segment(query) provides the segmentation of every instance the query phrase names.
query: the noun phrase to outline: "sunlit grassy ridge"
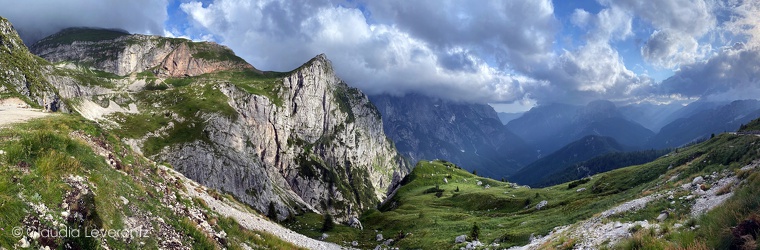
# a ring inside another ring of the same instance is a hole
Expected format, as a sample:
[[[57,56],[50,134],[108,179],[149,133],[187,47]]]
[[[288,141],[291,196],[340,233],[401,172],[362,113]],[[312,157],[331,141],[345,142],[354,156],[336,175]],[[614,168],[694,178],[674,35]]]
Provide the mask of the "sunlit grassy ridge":
[[[726,170],[734,171],[760,157],[760,136],[740,136],[724,134],[700,144],[678,150],[649,163],[620,169],[596,175],[587,180],[567,183],[540,189],[532,189],[477,176],[465,171],[446,161],[421,161],[404,181],[404,185],[392,199],[376,210],[367,211],[361,219],[364,224],[364,231],[346,227],[338,227],[329,233],[334,242],[358,240],[362,247],[371,248],[380,243],[374,240],[377,233],[383,234],[385,238],[397,239],[393,246],[405,249],[441,249],[458,248],[464,245],[453,243],[457,235],[469,235],[472,227],[476,223],[480,229],[480,241],[489,244],[497,241],[504,247],[527,244],[531,235],[545,235],[555,227],[573,224],[627,201],[647,195],[677,189],[682,183],[688,183],[695,177]],[[731,198],[724,208],[719,208],[696,220],[703,227],[699,230],[676,234],[674,230],[645,246],[688,246],[695,237],[705,237],[707,246],[722,248],[726,246],[730,233],[726,230],[753,213],[758,213],[760,199],[748,194],[760,190],[756,183],[758,174],[745,174],[749,184],[740,185],[735,197]],[[668,201],[653,201],[645,209],[609,217],[615,220],[625,221],[648,220],[652,223],[663,209],[672,209],[674,214],[662,225],[672,228],[674,223],[684,223],[689,220],[689,201],[679,201],[672,204]],[[289,226],[302,233],[316,237],[320,234],[321,218],[318,214],[296,219],[299,221]],[[545,200],[548,204],[540,210],[535,205]]]

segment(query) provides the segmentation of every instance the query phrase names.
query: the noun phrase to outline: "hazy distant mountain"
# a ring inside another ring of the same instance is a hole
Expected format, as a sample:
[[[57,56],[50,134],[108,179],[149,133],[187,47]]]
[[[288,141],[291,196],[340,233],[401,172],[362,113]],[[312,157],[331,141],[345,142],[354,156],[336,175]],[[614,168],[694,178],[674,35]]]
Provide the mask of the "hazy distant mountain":
[[[565,146],[555,152],[532,163],[510,177],[510,181],[532,186],[543,183],[553,174],[563,170],[569,165],[584,161],[600,155],[612,152],[619,152],[625,150],[624,146],[620,145],[616,140],[610,137],[590,135],[584,137]]]
[[[633,104],[620,107],[619,109],[625,118],[638,123],[652,131],[658,131],[667,124],[680,117],[678,111],[686,108],[683,105],[674,103],[668,104],[663,104],[659,105],[650,103],[642,103],[638,104]]]
[[[481,104],[458,103],[416,94],[409,94],[402,97],[386,95],[370,96],[371,100],[381,113],[385,132],[395,143],[398,150],[413,163],[422,160],[445,159],[470,170],[476,169],[480,175],[500,178],[511,174],[536,159],[535,151],[516,135],[510,132],[500,121],[492,107]]]
[[[506,124],[511,121],[518,118],[524,114],[524,112],[513,113],[503,112],[499,112],[497,113],[498,117],[502,123],[502,124]]]
[[[576,112],[582,107],[555,103],[546,105],[534,107],[518,118],[508,122],[506,126],[513,132],[522,138],[528,143],[535,145],[543,142],[553,137],[567,128],[568,124],[572,122]]]
[[[718,107],[699,111],[685,118],[680,118],[662,128],[659,133],[651,139],[649,146],[655,148],[678,147],[691,142],[707,138],[712,134],[738,130],[741,124],[747,123],[754,119],[760,117],[760,101],[754,100],[739,100]],[[697,103],[697,105],[711,105],[708,103]]]
[[[506,126],[512,131],[527,142],[532,144],[544,154],[552,152],[571,142],[588,135],[596,135],[612,137],[621,144],[635,147],[643,145],[654,135],[652,131],[635,122],[625,118],[613,103],[606,101],[594,101],[585,106],[577,106],[562,104],[553,104],[533,108],[519,118],[509,122]]]

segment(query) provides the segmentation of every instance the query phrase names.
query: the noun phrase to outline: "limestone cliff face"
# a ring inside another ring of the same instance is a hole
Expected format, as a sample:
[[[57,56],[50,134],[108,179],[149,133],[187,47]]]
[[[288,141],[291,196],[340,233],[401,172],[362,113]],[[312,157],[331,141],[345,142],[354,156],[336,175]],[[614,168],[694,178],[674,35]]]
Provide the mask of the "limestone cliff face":
[[[218,44],[205,42],[195,43],[185,39],[168,38],[144,35],[132,35],[115,31],[102,31],[111,36],[104,36],[100,39],[82,39],[88,34],[82,34],[93,30],[73,28],[65,30],[37,42],[31,48],[32,52],[54,63],[68,61],[91,66],[95,68],[122,76],[149,70],[161,76],[173,77],[194,76],[225,70],[236,69],[253,69],[253,67],[235,55],[231,50]]]
[[[0,70],[0,99],[10,97],[18,97],[23,99],[33,106],[46,107],[54,111],[60,110],[67,111],[67,107],[61,100],[55,88],[49,83],[45,77],[46,73],[49,69],[49,63],[31,54],[20,38],[10,22],[0,16]]]
[[[232,193],[240,199],[262,211],[266,211],[269,201],[274,201],[281,216],[286,216],[291,208],[320,211],[330,213],[340,220],[345,220],[375,206],[386,197],[394,176],[398,177],[408,174],[408,167],[384,134],[378,111],[361,92],[348,86],[336,77],[328,60],[320,55],[282,79],[282,88],[278,97],[283,100],[279,106],[269,98],[247,93],[230,83],[223,83],[219,89],[229,97],[229,103],[238,113],[237,119],[227,119],[216,115],[208,116],[209,122],[204,131],[208,132],[211,144],[198,142],[168,148],[156,157],[168,161],[180,171],[205,185]]]

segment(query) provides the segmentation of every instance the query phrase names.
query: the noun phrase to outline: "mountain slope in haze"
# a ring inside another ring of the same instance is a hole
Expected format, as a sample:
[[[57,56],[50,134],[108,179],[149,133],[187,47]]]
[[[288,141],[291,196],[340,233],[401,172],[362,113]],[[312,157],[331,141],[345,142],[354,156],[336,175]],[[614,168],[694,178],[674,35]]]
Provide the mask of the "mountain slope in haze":
[[[524,112],[514,113],[502,112],[498,112],[497,114],[499,119],[502,123],[506,125],[509,122],[513,120],[518,118],[524,114]]]
[[[681,118],[674,114],[685,107],[681,105],[673,103],[669,104],[664,104],[641,103],[637,104],[632,104],[620,107],[619,109],[621,114],[627,119],[638,123],[652,131],[659,131],[662,127],[676,119]]]
[[[582,138],[565,146],[551,154],[532,163],[510,177],[510,181],[524,185],[535,186],[541,186],[546,183],[547,178],[558,172],[563,171],[566,166],[585,161],[597,156],[613,152],[620,152],[625,150],[624,146],[620,145],[616,140],[610,137],[590,135]]]
[[[125,141],[155,161],[168,162],[186,176],[206,186],[228,193],[257,210],[283,220],[291,215],[312,212],[331,215],[341,223],[375,206],[408,171],[406,164],[383,132],[379,112],[359,90],[350,87],[336,76],[329,61],[324,55],[320,55],[291,72],[261,72],[238,57],[231,50],[218,44],[154,36],[124,34],[110,30],[77,28],[64,30],[34,44],[31,50],[54,62],[59,76],[49,77],[59,84],[63,96],[75,104],[74,109],[89,119],[108,125],[123,136]]]
[[[509,122],[506,126],[527,142],[540,150],[543,155],[549,154],[569,143],[588,135],[610,136],[621,144],[632,148],[643,146],[654,133],[635,122],[629,120],[624,117],[613,103],[606,101],[594,101],[583,107],[563,104],[551,104],[543,106],[534,107],[519,118]]]
[[[677,147],[696,141],[708,138],[713,134],[731,131],[736,131],[742,125],[760,117],[760,101],[754,100],[738,100],[725,105],[710,109],[700,111],[688,117],[678,119],[662,128],[660,132],[650,140],[649,145],[654,148]]]
[[[457,103],[429,97],[417,94],[410,94],[400,97],[386,95],[370,96],[371,101],[378,107],[383,119],[385,133],[394,141],[399,151],[412,162],[416,162],[420,160],[445,159],[455,163],[469,170],[476,170],[479,174],[496,178],[501,178],[513,173],[526,164],[535,159],[534,151],[520,139],[502,125],[492,107],[482,104]]]

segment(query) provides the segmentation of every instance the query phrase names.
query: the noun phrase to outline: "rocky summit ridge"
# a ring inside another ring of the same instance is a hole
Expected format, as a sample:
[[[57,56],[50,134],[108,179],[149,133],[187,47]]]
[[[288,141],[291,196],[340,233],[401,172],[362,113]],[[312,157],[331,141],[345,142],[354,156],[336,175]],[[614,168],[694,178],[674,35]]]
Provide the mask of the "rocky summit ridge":
[[[100,123],[123,136],[123,141],[152,160],[169,163],[180,172],[203,185],[231,195],[261,212],[274,215],[280,221],[294,214],[313,212],[333,215],[336,220],[344,222],[379,204],[409,170],[408,165],[385,136],[379,113],[366,96],[337,77],[325,55],[319,55],[295,70],[288,72],[261,72],[223,46],[213,43],[143,35],[134,35],[114,30],[71,28],[34,43],[30,50],[45,59],[29,55],[47,66],[47,71],[39,74],[71,106],[71,110]],[[19,48],[26,49],[18,39]]]

